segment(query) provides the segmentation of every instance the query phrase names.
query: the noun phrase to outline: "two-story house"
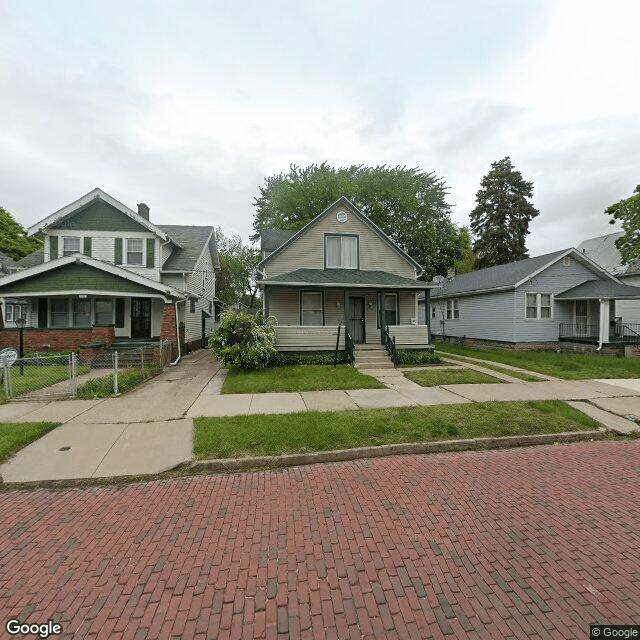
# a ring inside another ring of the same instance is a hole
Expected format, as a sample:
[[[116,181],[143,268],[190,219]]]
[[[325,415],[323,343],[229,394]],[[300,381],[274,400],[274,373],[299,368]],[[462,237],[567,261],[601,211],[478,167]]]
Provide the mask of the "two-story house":
[[[0,298],[19,298],[23,300],[28,350],[47,348],[76,348],[83,343],[99,340],[108,344],[116,340],[131,339],[150,341],[164,338],[185,343],[197,343],[212,331],[215,297],[216,271],[220,267],[213,226],[154,225],[149,218],[149,206],[140,203],[135,212],[97,187],[84,196],[43,219],[28,230],[28,234],[42,236],[44,243],[43,249],[19,261],[21,270],[0,280]]]
[[[384,330],[387,326],[398,347],[429,348],[429,317],[424,325],[417,324],[418,311],[417,294],[424,292],[428,300],[430,289],[438,285],[417,280],[422,267],[401,249],[346,198],[342,197],[296,233],[267,230],[262,233],[263,258],[257,267],[261,272],[260,287],[264,290],[263,313],[276,319],[277,349],[292,351],[318,351],[335,349],[338,324],[345,326],[356,344],[381,344]]]

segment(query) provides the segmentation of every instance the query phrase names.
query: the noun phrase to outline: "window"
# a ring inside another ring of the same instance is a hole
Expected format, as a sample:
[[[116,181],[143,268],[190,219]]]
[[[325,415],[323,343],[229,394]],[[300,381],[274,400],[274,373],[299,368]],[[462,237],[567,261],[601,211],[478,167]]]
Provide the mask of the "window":
[[[91,301],[86,299],[77,299],[73,301],[73,327],[89,327],[91,324]]]
[[[358,237],[347,235],[327,235],[325,238],[325,264],[326,268],[335,268],[358,269]]]
[[[50,306],[50,319],[51,327],[69,327],[68,308],[68,299],[64,298],[52,298]]]
[[[448,299],[446,302],[446,317],[448,320],[455,319],[459,319],[459,306],[458,299]]]
[[[551,294],[530,293],[525,293],[525,303],[526,307],[525,312],[525,317],[528,319],[552,319],[552,298]]]
[[[431,318],[434,319],[436,318],[436,305],[431,305]]]
[[[306,326],[323,326],[323,315],[322,292],[301,292],[301,325]]]
[[[389,326],[393,326],[398,324],[397,319],[397,294],[385,294],[385,324]]]
[[[63,239],[63,256],[67,256],[75,254],[80,253],[80,237],[72,237],[64,236]]]
[[[28,314],[26,305],[7,303],[5,306],[5,322],[14,322],[21,318],[26,318]]]
[[[191,298],[190,301],[190,313],[192,313],[192,314],[196,312],[196,303],[195,299]]]
[[[104,326],[113,324],[113,300],[95,300],[95,324],[98,326]]]
[[[143,266],[143,239],[128,238],[126,241],[127,251],[126,253],[128,265],[136,265]]]

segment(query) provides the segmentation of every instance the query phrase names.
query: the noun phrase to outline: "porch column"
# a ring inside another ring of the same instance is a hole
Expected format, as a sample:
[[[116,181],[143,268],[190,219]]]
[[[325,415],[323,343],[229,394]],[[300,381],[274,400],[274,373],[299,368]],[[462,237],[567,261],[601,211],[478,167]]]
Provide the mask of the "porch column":
[[[263,311],[265,319],[269,317],[270,313],[269,312],[271,292],[271,285],[265,285],[264,290],[263,307]]]
[[[380,334],[381,344],[384,344],[383,335],[386,322],[386,316],[385,312],[386,306],[386,299],[387,291],[383,289],[380,293],[381,298],[380,299],[380,307],[379,311],[380,315]]]
[[[176,337],[177,321],[174,304],[170,302],[164,304],[160,337],[163,340],[169,340],[175,344],[176,342]]]
[[[0,329],[4,329],[4,325],[3,312],[2,306],[0,306]]]
[[[427,328],[427,344],[429,344],[431,339],[430,318],[431,318],[430,289],[426,287],[425,292],[425,324]]]
[[[345,329],[350,328],[350,308],[349,293],[349,289],[344,289],[344,301],[343,305],[344,313],[344,317],[343,321],[345,326]]]
[[[609,333],[610,324],[609,317],[609,299],[600,299],[599,336],[599,348],[605,343],[608,343],[610,338]]]

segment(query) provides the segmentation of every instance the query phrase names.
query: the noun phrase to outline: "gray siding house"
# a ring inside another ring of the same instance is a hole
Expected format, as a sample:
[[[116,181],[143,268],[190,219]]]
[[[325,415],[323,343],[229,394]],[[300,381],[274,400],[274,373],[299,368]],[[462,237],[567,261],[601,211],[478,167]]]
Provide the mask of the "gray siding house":
[[[443,280],[440,289],[434,292],[429,307],[432,331],[437,335],[502,343],[506,345],[553,344],[562,341],[598,344],[613,344],[634,341],[634,328],[622,323],[616,312],[618,305],[629,300],[640,300],[640,288],[625,285],[581,252],[572,248],[524,260],[481,270]]]
[[[383,333],[388,326],[390,336],[403,348],[425,348],[430,346],[429,317],[418,324],[418,293],[430,298],[430,289],[437,287],[436,283],[426,283],[416,279],[423,268],[402,250],[347,199],[342,197],[297,232],[263,231],[261,247],[264,257],[258,266],[262,277],[258,284],[264,290],[263,312],[276,323],[277,348],[284,351],[335,350],[339,324],[342,325],[340,348],[344,348],[344,328],[356,344],[381,344],[384,340]]]

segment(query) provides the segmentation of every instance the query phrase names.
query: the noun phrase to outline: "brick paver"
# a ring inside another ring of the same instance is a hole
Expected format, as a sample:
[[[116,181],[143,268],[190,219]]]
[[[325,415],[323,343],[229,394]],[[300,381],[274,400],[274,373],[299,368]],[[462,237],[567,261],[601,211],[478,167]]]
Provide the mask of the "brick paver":
[[[514,450],[396,457],[221,476],[188,478],[112,487],[58,491],[6,492],[0,494],[0,607],[2,623],[13,616],[32,623],[55,619],[69,638],[351,638],[587,638],[590,622],[640,623],[640,440],[627,442],[595,442]]]

